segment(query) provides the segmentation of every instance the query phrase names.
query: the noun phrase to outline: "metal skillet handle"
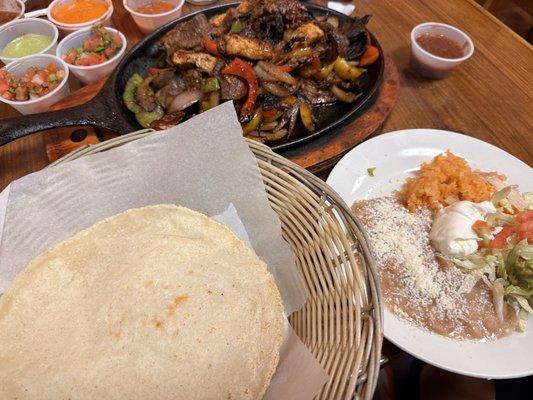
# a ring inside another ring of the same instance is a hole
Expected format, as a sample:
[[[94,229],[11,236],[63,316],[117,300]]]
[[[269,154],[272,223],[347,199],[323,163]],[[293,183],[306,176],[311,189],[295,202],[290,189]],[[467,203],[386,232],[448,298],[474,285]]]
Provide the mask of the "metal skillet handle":
[[[95,126],[109,130],[119,134],[125,134],[139,129],[139,126],[125,117],[123,112],[112,99],[112,96],[98,96],[84,104],[56,111],[47,112],[4,119],[0,119],[0,146],[27,135],[41,131],[56,128],[72,126],[85,126],[90,125]]]
[[[87,115],[87,111],[85,107],[75,107],[66,109],[16,117],[0,119],[0,146],[22,137],[26,136],[30,134],[49,129],[69,126],[82,125],[92,125],[94,122],[91,117]]]

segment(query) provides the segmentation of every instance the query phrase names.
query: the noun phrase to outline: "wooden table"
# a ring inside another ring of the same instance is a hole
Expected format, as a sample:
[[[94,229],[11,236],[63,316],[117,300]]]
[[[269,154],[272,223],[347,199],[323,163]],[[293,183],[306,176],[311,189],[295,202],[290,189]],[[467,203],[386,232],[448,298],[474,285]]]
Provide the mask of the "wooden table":
[[[358,14],[372,14],[373,18],[369,26],[370,30],[376,34],[385,50],[395,61],[400,71],[402,86],[399,99],[391,115],[380,130],[376,134],[405,128],[436,128],[462,132],[499,146],[527,163],[533,166],[533,81],[530,76],[533,69],[533,51],[532,47],[472,0],[361,0],[356,2]],[[429,21],[438,21],[452,24],[466,31],[473,39],[476,49],[473,57],[450,77],[440,81],[428,81],[417,76],[408,66],[410,50],[410,31],[415,25]],[[13,180],[26,174],[43,168],[47,163],[42,133],[17,140],[0,148],[0,190]],[[121,1],[115,1],[113,24],[130,38],[129,46],[142,37],[128,13],[124,9]],[[16,115],[15,111],[2,104],[0,108],[0,115],[4,117]],[[348,6],[346,2],[331,1],[326,3]],[[186,5],[188,11],[197,7]]]

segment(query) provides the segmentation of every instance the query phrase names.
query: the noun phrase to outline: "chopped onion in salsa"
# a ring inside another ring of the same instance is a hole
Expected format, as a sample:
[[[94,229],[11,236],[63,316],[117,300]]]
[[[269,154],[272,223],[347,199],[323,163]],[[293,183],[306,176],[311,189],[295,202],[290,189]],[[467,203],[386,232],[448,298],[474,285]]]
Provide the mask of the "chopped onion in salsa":
[[[0,96],[7,100],[20,101],[26,101],[35,99],[43,96],[51,92],[58,87],[65,76],[65,71],[57,68],[56,63],[50,63],[44,68],[32,67],[28,68],[24,74],[19,79],[14,75],[5,69],[0,69]]]
[[[114,34],[104,28],[102,25],[98,24],[91,29],[92,35],[85,39],[81,46],[76,49],[71,49],[62,57],[64,61],[70,64],[81,66],[90,66],[100,64],[112,58],[122,47],[122,41],[118,33]]]

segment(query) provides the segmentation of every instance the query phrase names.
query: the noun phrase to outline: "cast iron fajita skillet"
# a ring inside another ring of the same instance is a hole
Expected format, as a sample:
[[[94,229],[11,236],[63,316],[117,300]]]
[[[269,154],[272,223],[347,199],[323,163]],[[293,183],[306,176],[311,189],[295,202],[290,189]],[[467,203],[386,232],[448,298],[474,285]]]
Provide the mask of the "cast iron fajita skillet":
[[[125,106],[122,101],[122,94],[127,79],[136,72],[146,77],[149,68],[155,65],[163,52],[163,48],[158,43],[159,39],[177,24],[190,18],[199,13],[203,13],[208,17],[224,12],[228,8],[240,4],[235,3],[218,6],[185,15],[151,33],[129,51],[106,82],[98,94],[91,100],[83,105],[62,110],[4,119],[0,119],[0,145],[39,131],[66,126],[93,125],[122,134],[141,129],[134,116]],[[314,109],[314,114],[317,119],[317,130],[309,135],[299,126],[289,138],[270,144],[274,150],[283,150],[308,141],[332,131],[337,127],[355,118],[373,98],[381,83],[384,65],[383,53],[377,40],[371,35],[373,45],[380,49],[380,57],[375,63],[368,67],[366,72],[360,80],[363,94],[356,102],[349,104],[339,102],[329,106]],[[305,5],[314,16],[328,15],[335,16],[342,22],[351,18],[332,9],[308,3]]]

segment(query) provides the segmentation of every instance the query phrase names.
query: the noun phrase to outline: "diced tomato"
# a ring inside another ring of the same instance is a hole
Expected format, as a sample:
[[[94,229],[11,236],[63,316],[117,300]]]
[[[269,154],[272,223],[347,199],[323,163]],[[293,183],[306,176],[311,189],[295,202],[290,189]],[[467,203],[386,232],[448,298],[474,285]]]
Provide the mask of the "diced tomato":
[[[5,80],[4,79],[0,79],[0,94],[2,94],[7,91],[9,87],[9,83]]]
[[[121,45],[122,43],[120,36],[119,37],[118,33],[114,35],[112,39],[112,44],[116,46],[117,47]]]
[[[99,55],[95,53],[90,53],[85,56],[80,58],[76,61],[76,65],[85,66],[89,66],[99,64],[105,61],[106,60],[104,56],[103,55]]]
[[[519,226],[517,227],[518,239],[520,241],[527,239],[528,243],[533,243],[533,210],[524,210],[517,215],[515,219],[519,222]]]
[[[518,241],[521,241],[525,239],[527,240],[528,244],[532,244],[533,242],[533,232],[531,231],[527,232],[519,232],[518,235]]]
[[[533,210],[525,210],[521,212],[516,216],[517,221],[521,223],[533,220]]]
[[[515,232],[515,228],[511,226],[506,226],[502,228],[502,229],[494,238],[489,244],[489,247],[495,249],[501,249],[505,247],[506,247],[508,238]]]
[[[65,62],[72,64],[74,64],[76,60],[78,53],[76,49],[72,49],[68,51],[66,56],[63,58]]]
[[[57,67],[56,64],[51,62],[47,65],[46,70],[50,73],[54,73],[57,71]]]
[[[525,232],[528,231],[533,231],[533,220],[529,220],[524,222],[523,222],[519,225],[518,230],[519,231]]]
[[[115,55],[116,51],[116,47],[112,45],[109,46],[109,47],[105,49],[104,54],[109,59],[113,57]]]
[[[83,46],[84,50],[89,51],[94,51],[97,47],[102,45],[102,39],[99,37],[89,37],[84,41]]]
[[[474,230],[485,229],[490,229],[490,228],[487,223],[483,220],[476,220],[472,226],[473,231]]]
[[[11,92],[7,91],[5,91],[2,95],[3,98],[7,100],[11,100],[15,97],[14,96]]]
[[[45,70],[41,70],[39,71],[38,72],[39,76],[41,77],[44,82],[48,81],[48,77],[49,73]]]

